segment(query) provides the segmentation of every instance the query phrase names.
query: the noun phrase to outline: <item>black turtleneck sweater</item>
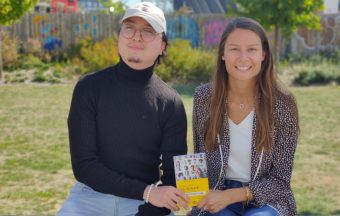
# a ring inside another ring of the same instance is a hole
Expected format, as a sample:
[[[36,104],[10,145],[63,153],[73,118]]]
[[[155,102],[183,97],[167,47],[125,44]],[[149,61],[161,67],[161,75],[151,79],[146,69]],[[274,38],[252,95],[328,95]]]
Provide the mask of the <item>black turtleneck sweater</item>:
[[[187,121],[183,104],[178,94],[155,75],[153,73],[153,67],[142,70],[133,70],[121,60],[117,65],[86,76],[77,83],[74,90],[68,119],[69,137],[73,172],[77,180],[100,192],[128,198],[142,200],[144,191],[147,185],[161,180],[163,185],[175,185],[173,159],[174,155],[186,154],[187,150],[186,139]],[[148,209],[153,208],[154,213],[145,213],[140,215],[163,215],[156,213],[159,209],[147,204],[139,208],[140,212],[148,212]],[[162,172],[161,179],[159,169],[160,163]]]

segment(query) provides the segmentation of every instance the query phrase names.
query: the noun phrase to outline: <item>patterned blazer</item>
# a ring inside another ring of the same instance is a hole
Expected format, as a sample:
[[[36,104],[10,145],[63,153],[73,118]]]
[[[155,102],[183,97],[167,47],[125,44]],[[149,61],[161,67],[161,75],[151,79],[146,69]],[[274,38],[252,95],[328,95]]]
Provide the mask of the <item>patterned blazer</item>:
[[[296,106],[295,99],[291,96],[275,90],[276,98],[274,106],[275,123],[274,136],[274,145],[272,150],[263,152],[261,163],[260,158],[261,152],[256,152],[255,143],[256,119],[256,111],[254,117],[252,134],[251,161],[251,179],[249,185],[254,197],[252,204],[258,207],[265,205],[269,205],[273,207],[283,216],[291,216],[296,215],[296,203],[290,186],[294,155],[297,143],[298,133],[298,123],[296,115]],[[209,108],[211,93],[211,84],[205,84],[197,88],[194,95],[193,117],[192,121],[193,125],[194,152],[206,152],[209,182],[210,189],[213,189],[217,184],[217,189],[223,189],[224,180],[228,159],[230,147],[230,141],[228,119],[227,113],[224,114],[223,133],[220,135],[221,139],[221,146],[224,166],[222,170],[221,180],[219,179],[221,167],[221,156],[218,148],[212,151],[206,151],[204,143],[203,130],[203,125],[209,114]],[[194,208],[191,214],[197,215],[199,211]],[[254,179],[256,171],[258,173]]]

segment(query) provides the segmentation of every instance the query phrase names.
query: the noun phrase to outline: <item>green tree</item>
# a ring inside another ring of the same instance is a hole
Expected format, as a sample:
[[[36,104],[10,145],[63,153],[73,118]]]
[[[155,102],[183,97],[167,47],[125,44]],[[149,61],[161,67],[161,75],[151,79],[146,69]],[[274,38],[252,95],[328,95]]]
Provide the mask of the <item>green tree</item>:
[[[99,0],[100,3],[106,8],[107,8],[108,12],[111,13],[119,14],[123,14],[125,10],[125,5],[122,1],[116,0]]]
[[[323,8],[323,0],[232,0],[237,6],[237,10],[232,10],[231,13],[235,15],[250,17],[256,20],[268,30],[274,30],[274,57],[276,65],[279,60],[280,50],[281,44],[279,44],[283,39],[289,39],[293,32],[296,32],[301,25],[310,29],[321,30],[320,16],[318,14]]]
[[[4,26],[12,24],[13,22],[17,20],[21,17],[33,6],[37,3],[37,0],[19,0],[21,1],[15,0],[0,0],[0,25],[4,25]],[[2,81],[2,73],[3,69],[2,62],[2,51],[1,40],[2,42],[1,35],[1,30],[0,33],[0,84]]]

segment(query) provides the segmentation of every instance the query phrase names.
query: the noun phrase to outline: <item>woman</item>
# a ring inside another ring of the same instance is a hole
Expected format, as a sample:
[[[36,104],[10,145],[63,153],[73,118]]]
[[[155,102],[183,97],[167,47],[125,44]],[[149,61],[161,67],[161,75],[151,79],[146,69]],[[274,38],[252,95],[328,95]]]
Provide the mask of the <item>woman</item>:
[[[249,215],[282,215],[287,216],[296,215],[296,206],[290,184],[294,154],[297,145],[298,129],[298,113],[294,97],[276,80],[268,39],[261,25],[249,18],[237,18],[229,23],[222,35],[218,50],[217,67],[212,83],[197,87],[194,98],[193,119],[194,147],[195,152],[206,152],[209,182],[211,191],[192,211],[192,215]]]

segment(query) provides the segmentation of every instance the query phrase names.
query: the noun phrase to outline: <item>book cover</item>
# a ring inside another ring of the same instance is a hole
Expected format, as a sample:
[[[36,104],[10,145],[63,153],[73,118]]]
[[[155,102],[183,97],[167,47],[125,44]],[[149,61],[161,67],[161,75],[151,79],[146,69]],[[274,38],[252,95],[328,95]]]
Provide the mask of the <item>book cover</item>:
[[[176,186],[189,196],[190,200],[189,206],[191,207],[197,205],[209,191],[206,160],[205,153],[196,153],[194,154],[190,154],[184,155],[174,156],[174,161],[176,180]]]

